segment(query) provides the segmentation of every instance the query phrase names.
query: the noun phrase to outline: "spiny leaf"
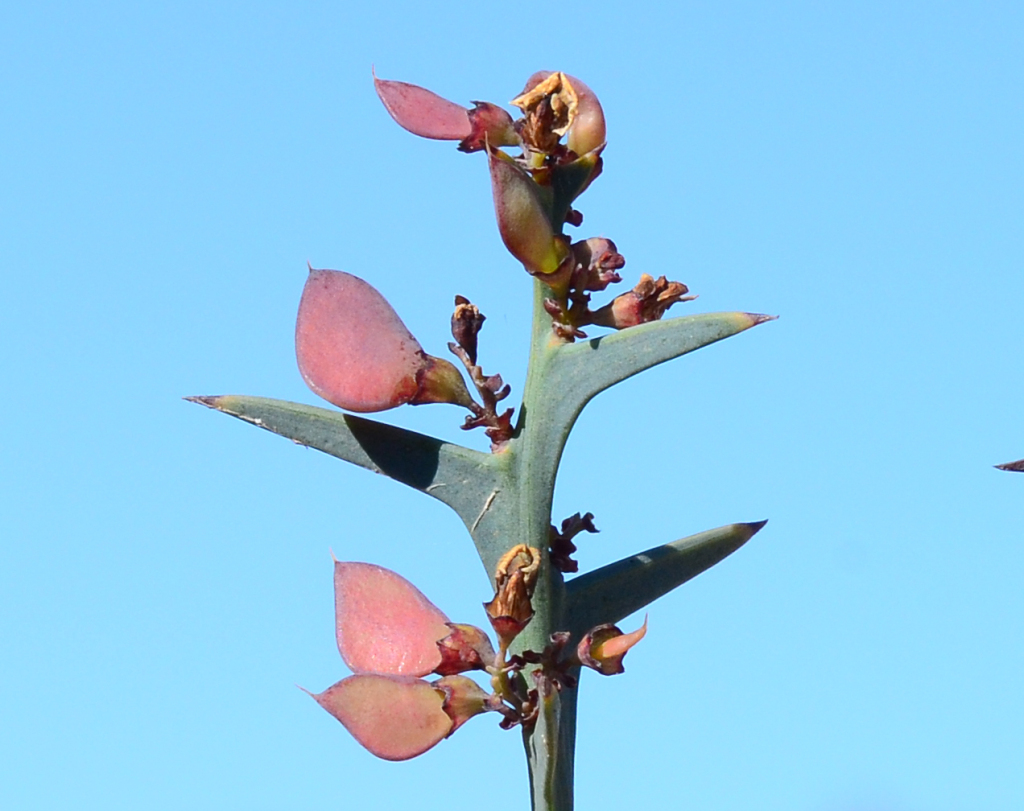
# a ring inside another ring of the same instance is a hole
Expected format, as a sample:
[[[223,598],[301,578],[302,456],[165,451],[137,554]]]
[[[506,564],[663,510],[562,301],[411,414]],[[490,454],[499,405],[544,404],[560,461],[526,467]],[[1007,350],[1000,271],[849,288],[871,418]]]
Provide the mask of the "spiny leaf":
[[[290,439],[299,444],[314,448],[372,471],[383,474],[434,497],[452,507],[469,526],[477,521],[489,497],[497,487],[500,476],[494,456],[397,427],[327,409],[267,398],[233,395],[207,397],[189,397],[185,399],[225,413]]]
[[[565,585],[569,604],[569,625],[573,633],[582,633],[594,626],[606,623],[614,623],[645,606],[719,562],[746,543],[766,522],[733,524],[700,533],[644,552],[603,567],[574,579]]]

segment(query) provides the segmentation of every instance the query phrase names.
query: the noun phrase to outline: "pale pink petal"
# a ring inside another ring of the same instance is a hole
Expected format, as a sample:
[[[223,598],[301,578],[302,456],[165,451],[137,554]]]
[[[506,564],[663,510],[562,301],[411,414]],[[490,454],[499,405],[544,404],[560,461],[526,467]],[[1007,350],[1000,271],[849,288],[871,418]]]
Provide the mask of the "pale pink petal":
[[[311,694],[318,704],[340,721],[359,743],[376,756],[391,761],[407,760],[427,751],[450,733],[454,722],[444,710],[445,692],[420,679],[370,674],[358,674],[340,681],[319,694]]]
[[[433,671],[442,661],[437,642],[450,634],[447,617],[410,582],[393,571],[368,563],[335,562],[336,637],[340,653],[347,665],[355,672],[415,676],[421,676]]]
[[[356,412],[374,412],[394,407],[410,401],[418,391],[417,373],[429,365],[420,345],[382,295],[368,283],[350,274],[338,271],[310,269],[300,304],[296,327],[296,353],[300,371],[305,381],[315,393],[337,406]]]
[[[467,109],[421,87],[408,83],[378,79],[374,74],[374,82],[377,93],[392,118],[406,130],[422,137],[441,140],[462,140],[468,138],[473,130]]]

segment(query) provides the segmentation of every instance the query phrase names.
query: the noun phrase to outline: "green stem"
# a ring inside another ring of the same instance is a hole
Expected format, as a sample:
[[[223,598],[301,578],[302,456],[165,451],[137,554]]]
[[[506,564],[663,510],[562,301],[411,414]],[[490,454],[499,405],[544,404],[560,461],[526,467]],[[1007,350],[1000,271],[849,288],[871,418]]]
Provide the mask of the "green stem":
[[[552,633],[563,629],[565,617],[565,587],[561,573],[551,567],[547,552],[555,476],[569,426],[553,423],[550,398],[558,395],[549,388],[551,362],[564,344],[553,336],[550,318],[542,305],[549,288],[535,280],[533,326],[530,357],[516,440],[512,443],[510,471],[513,486],[517,494],[519,541],[542,551],[542,562],[533,598],[534,618],[515,642],[516,651],[528,650],[541,651],[548,643]],[[573,804],[573,774],[575,731],[576,689],[565,689],[542,701],[536,724],[524,731],[524,744],[528,761],[533,811],[571,811]]]

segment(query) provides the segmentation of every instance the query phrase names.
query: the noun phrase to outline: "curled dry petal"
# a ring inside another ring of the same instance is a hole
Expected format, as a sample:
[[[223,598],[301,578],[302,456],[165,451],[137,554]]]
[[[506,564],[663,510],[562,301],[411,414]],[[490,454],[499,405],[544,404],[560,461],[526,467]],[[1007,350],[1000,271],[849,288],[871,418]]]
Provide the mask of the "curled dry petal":
[[[310,694],[321,706],[342,723],[358,742],[376,756],[391,761],[405,760],[426,752],[453,731],[454,722],[444,709],[447,693],[422,679],[372,674],[358,674],[342,680],[319,694]]]
[[[617,271],[625,266],[625,258],[618,252],[614,242],[605,238],[595,237],[574,243],[571,247],[578,268],[572,284],[578,289],[588,291],[603,291],[609,284],[621,282],[621,278]]]
[[[469,138],[473,131],[469,111],[463,107],[419,86],[397,81],[381,80],[374,75],[375,90],[388,112],[396,122],[406,130],[422,137],[440,140],[461,140]]]
[[[510,103],[522,109],[524,116],[520,128],[521,137],[528,147],[542,153],[551,153],[557,148],[560,137],[570,130],[578,114],[578,99],[576,91],[567,76],[560,72],[554,72],[535,82],[539,74],[531,76],[526,89]]]
[[[511,549],[502,557],[497,566],[495,576],[496,593],[494,598],[484,606],[494,628],[504,646],[508,645],[529,622],[533,615],[532,599],[541,562],[541,555],[538,549],[520,544]]]
[[[531,75],[519,97],[512,102],[526,113],[524,124],[524,140],[541,142],[550,148],[541,150],[547,152],[551,151],[551,141],[543,136],[544,126],[537,120],[545,114],[551,119],[548,124],[556,142],[558,137],[568,132],[567,147],[580,156],[599,148],[606,140],[606,125],[602,107],[593,91],[580,79],[560,72],[540,71]],[[561,117],[555,114],[554,109],[561,111]]]
[[[336,561],[334,577],[335,588],[336,634],[339,651],[346,664],[355,672],[412,676],[422,676],[434,670],[442,662],[437,642],[450,634],[448,618],[411,583],[393,571],[372,564]]]
[[[447,402],[467,406],[472,400],[458,371],[447,361],[427,355],[390,305],[378,291],[362,279],[344,272],[311,269],[300,302],[296,326],[296,356],[303,379],[315,393],[337,406],[356,412],[380,411],[408,403]]]
[[[500,234],[506,247],[526,268],[531,274],[544,276],[556,273],[569,255],[569,249],[563,240],[556,235],[549,218],[548,207],[542,197],[538,185],[504,153],[493,149],[488,152],[494,204]]]
[[[581,663],[605,675],[614,675],[624,672],[622,661],[626,653],[645,636],[647,628],[647,620],[645,616],[644,624],[637,630],[628,634],[623,633],[617,626],[610,624],[597,626],[587,633],[577,646],[577,655]]]

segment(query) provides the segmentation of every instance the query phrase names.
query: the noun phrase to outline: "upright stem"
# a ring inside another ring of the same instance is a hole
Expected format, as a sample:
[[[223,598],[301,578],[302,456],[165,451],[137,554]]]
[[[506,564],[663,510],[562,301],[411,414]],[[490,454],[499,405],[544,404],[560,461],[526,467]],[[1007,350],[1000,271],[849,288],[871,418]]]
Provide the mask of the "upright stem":
[[[551,398],[559,395],[547,386],[550,361],[562,344],[552,333],[550,317],[543,308],[544,297],[550,294],[546,285],[535,280],[533,328],[530,357],[517,437],[513,445],[510,471],[518,498],[518,525],[520,542],[547,552],[554,484],[567,426],[551,425]],[[523,732],[530,777],[533,811],[570,811],[573,807],[573,776],[576,710],[576,690],[566,688],[543,701],[535,725]],[[533,598],[534,618],[515,642],[516,650],[543,651],[553,632],[565,629],[565,587],[561,573],[551,566],[548,556],[544,554]]]

